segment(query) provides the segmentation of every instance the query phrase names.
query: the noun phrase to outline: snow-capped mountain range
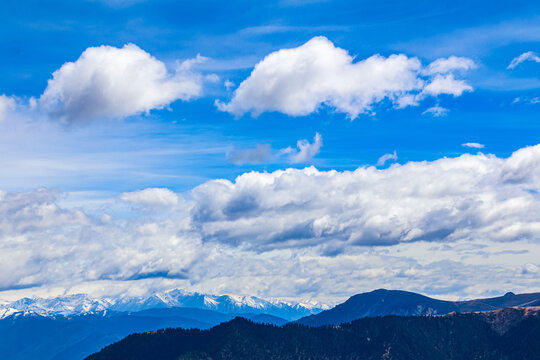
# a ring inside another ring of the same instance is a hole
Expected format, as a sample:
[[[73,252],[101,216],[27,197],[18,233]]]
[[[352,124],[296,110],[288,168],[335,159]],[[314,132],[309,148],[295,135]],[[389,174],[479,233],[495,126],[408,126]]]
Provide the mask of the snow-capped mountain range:
[[[135,312],[152,309],[171,308],[192,308],[216,311],[225,314],[240,314],[244,313],[273,315],[289,320],[297,319],[304,316],[318,313],[328,307],[317,302],[305,303],[294,303],[278,300],[266,300],[251,296],[237,296],[225,295],[219,296],[188,292],[179,289],[175,289],[144,297],[92,298],[84,294],[69,295],[52,298],[24,298],[16,301],[0,303],[0,320],[14,314],[29,315],[33,314],[50,317],[67,317],[92,314],[103,314],[121,312]]]

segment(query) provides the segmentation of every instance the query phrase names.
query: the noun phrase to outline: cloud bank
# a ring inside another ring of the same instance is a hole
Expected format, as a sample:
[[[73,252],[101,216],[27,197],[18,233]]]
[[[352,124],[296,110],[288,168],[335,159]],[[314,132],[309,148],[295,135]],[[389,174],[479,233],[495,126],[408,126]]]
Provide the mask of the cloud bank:
[[[404,165],[395,164],[381,171],[373,167],[363,167],[351,172],[320,171],[312,167],[300,170],[290,169],[266,173],[251,172],[241,175],[232,182],[225,180],[210,181],[192,190],[195,204],[192,211],[192,220],[204,240],[244,246],[259,251],[281,248],[290,248],[323,245],[335,252],[349,246],[383,246],[416,241],[454,241],[466,239],[489,239],[501,241],[513,241],[517,239],[534,239],[540,236],[540,224],[536,215],[540,209],[540,203],[536,193],[540,187],[540,145],[519,150],[507,159],[482,154],[474,155],[466,154],[456,158],[445,158],[432,162],[411,162]]]
[[[81,122],[101,118],[121,118],[165,107],[175,100],[189,100],[200,96],[202,92],[202,77],[191,70],[192,65],[203,58],[199,57],[179,64],[173,72],[169,71],[166,65],[135,45],[128,44],[121,48],[109,46],[92,47],[85,50],[76,62],[68,62],[54,72],[46,89],[39,99],[39,107],[53,118],[68,123]]]
[[[0,290],[34,289],[56,287],[75,292],[123,292],[133,288],[138,293],[174,287],[213,293],[230,293],[303,298],[334,299],[378,287],[403,288],[435,294],[487,295],[494,289],[532,291],[537,285],[540,226],[537,215],[540,210],[540,149],[540,145],[521,149],[506,158],[480,154],[393,165],[386,169],[362,167],[354,171],[320,171],[314,168],[245,173],[232,181],[222,179],[209,181],[182,195],[182,204],[178,207],[179,195],[167,189],[151,188],[119,195],[120,199],[139,205],[127,217],[114,212],[90,215],[81,208],[58,205],[64,195],[48,189],[38,189],[27,192],[0,192],[0,260],[4,270],[0,274]]]
[[[397,108],[418,105],[418,101],[428,96],[437,96],[443,94],[459,96],[466,91],[472,91],[472,87],[463,80],[456,79],[454,73],[471,69],[475,66],[471,59],[455,57],[437,59],[426,68],[422,67],[421,61],[414,57],[410,58],[402,54],[385,57],[377,55],[355,62],[353,57],[345,50],[337,47],[325,37],[315,37],[303,45],[296,48],[279,50],[270,54],[257,64],[249,77],[241,83],[228,103],[216,102],[219,109],[238,116],[248,113],[257,116],[263,112],[276,111],[293,116],[303,116],[315,112],[323,105],[345,114],[352,119],[363,113],[372,113],[375,105],[387,99]]]

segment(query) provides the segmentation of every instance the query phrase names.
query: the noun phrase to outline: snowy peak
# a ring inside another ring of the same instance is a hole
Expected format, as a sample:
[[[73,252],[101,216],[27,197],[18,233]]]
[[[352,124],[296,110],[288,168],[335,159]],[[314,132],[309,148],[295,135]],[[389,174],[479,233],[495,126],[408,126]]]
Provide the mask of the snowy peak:
[[[25,298],[12,302],[5,303],[0,306],[0,319],[15,313],[32,314],[38,314],[44,316],[59,316],[82,315],[102,312],[106,310],[111,306],[111,302],[106,299],[92,299],[83,294],[70,295],[54,298]]]
[[[251,296],[237,296],[225,295],[219,296],[188,292],[178,289],[157,293],[147,297],[134,297],[106,298],[96,299],[83,294],[70,295],[47,299],[43,298],[24,298],[16,301],[0,303],[0,319],[16,313],[29,314],[35,314],[52,317],[57,316],[67,317],[90,314],[101,313],[105,311],[122,312],[136,312],[150,309],[169,308],[192,308],[217,311],[226,314],[240,314],[244,313],[273,315],[289,320],[293,320],[308,315],[315,314],[322,311],[325,307],[313,306],[297,303],[292,303],[276,300],[269,301]]]

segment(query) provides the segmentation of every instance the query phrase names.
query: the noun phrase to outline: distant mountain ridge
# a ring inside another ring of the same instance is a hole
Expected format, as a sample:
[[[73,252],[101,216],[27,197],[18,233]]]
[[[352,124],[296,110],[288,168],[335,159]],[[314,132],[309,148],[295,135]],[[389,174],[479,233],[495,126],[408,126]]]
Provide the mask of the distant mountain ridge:
[[[374,291],[353,296],[343,303],[331,309],[299,319],[297,323],[310,326],[337,325],[366,317],[374,317],[390,315],[408,316],[431,315],[440,315],[455,312],[466,312],[487,311],[510,307],[540,306],[540,293],[518,294],[509,293],[499,297],[461,301],[448,301],[435,299],[419,294],[407,291],[378,289]]]
[[[106,312],[136,312],[150,309],[169,308],[188,308],[210,310],[226,314],[237,314],[246,313],[270,315],[288,320],[292,320],[322,311],[326,306],[316,303],[305,304],[301,303],[294,303],[277,300],[266,300],[252,296],[240,296],[224,295],[220,296],[203,294],[174,289],[145,297],[93,298],[83,294],[70,295],[53,298],[24,298],[16,301],[0,304],[0,319],[16,314],[35,314],[50,317],[55,317],[59,316],[66,317],[93,314],[100,314]]]
[[[62,360],[81,359],[98,350],[133,333],[153,331],[166,328],[207,329],[241,316],[254,322],[282,326],[292,320],[299,319],[298,323],[314,326],[349,322],[360,317],[373,317],[389,315],[409,315],[440,314],[457,311],[485,311],[507,306],[532,306],[538,303],[540,294],[527,294],[515,295],[510,293],[502,297],[456,302],[433,299],[423,295],[402,291],[378,290],[354,296],[342,304],[316,315],[300,318],[304,315],[321,311],[315,304],[298,304],[274,300],[269,301],[253,297],[217,296],[172,290],[147,297],[125,297],[117,299],[102,298],[94,299],[84,295],[72,295],[49,299],[35,298],[0,304],[0,359],[7,360],[39,359],[44,360]]]
[[[165,328],[208,329],[221,323],[231,320],[237,316],[241,316],[254,322],[281,325],[286,324],[287,320],[270,315],[249,313],[237,314],[225,314],[210,310],[178,307],[174,308],[156,308],[133,312],[107,312],[66,317],[62,316],[44,316],[32,313],[15,313],[0,320],[0,360],[24,360],[28,359],[55,360],[64,360],[81,359],[122,338],[136,332],[154,331]]]
[[[257,297],[224,295],[220,296],[195,293],[175,289],[143,297],[93,298],[83,294],[70,295],[53,298],[24,298],[16,301],[0,303],[0,359],[5,360],[41,359],[46,360],[63,360],[80,359],[134,332],[144,332],[173,327],[207,329],[238,316],[260,323],[282,325],[288,322],[322,310],[317,303],[305,304],[274,300],[265,300]]]
[[[172,360],[223,360],[228,359],[243,360],[253,359],[266,360],[298,359],[323,360],[331,359],[370,360],[455,360],[472,359],[495,360],[538,360],[540,352],[540,308],[506,308],[482,313],[455,313],[439,316],[420,316],[404,317],[398,316],[368,317],[338,326],[310,327],[292,323],[279,327],[256,324],[244,319],[238,318],[205,331],[196,330],[170,329],[140,334],[134,334],[88,357],[87,360],[145,360],[149,359]]]

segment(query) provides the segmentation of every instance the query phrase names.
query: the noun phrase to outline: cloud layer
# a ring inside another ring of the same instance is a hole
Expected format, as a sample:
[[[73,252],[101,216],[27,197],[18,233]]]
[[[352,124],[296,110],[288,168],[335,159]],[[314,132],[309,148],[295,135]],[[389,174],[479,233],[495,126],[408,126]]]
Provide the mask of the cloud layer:
[[[484,296],[507,290],[531,291],[537,288],[540,223],[537,216],[540,210],[540,149],[540,145],[521,149],[505,159],[479,153],[427,162],[410,162],[403,165],[395,164],[386,169],[362,167],[354,171],[320,171],[314,168],[290,169],[268,173],[251,172],[241,175],[233,182],[223,179],[209,181],[181,196],[167,189],[153,188],[118,195],[121,200],[140,205],[127,214],[113,210],[91,215],[80,208],[59,206],[64,195],[47,189],[0,193],[0,260],[4,270],[0,274],[0,289],[33,294],[40,289],[59,288],[69,292],[120,293],[130,290],[138,294],[177,287],[206,292],[288,297],[297,299],[312,298],[331,302],[356,292],[382,287],[410,289],[436,295]]]
[[[87,48],[76,61],[66,63],[53,73],[53,78],[49,80],[47,88],[39,99],[39,106],[52,117],[68,123],[86,121],[98,118],[120,118],[165,107],[175,100],[187,100],[200,96],[202,89],[201,76],[189,70],[194,62],[200,61],[200,57],[177,65],[176,71],[170,72],[166,65],[135,45],[129,44],[121,48],[106,46]]]
[[[437,59],[425,69],[417,58],[410,58],[402,54],[386,57],[375,55],[363,60],[354,62],[354,58],[343,49],[337,47],[325,37],[315,37],[300,47],[280,50],[270,54],[257,64],[249,77],[240,84],[229,103],[216,102],[219,109],[240,116],[249,112],[256,116],[262,112],[277,111],[293,116],[303,116],[314,112],[324,105],[346,114],[353,120],[360,114],[373,112],[374,105],[386,99],[393,103],[395,107],[403,107],[417,104],[424,97],[445,94],[459,96],[465,91],[471,91],[472,87],[463,80],[455,79],[454,72],[468,70],[474,67],[474,63],[471,59],[455,57]]]

